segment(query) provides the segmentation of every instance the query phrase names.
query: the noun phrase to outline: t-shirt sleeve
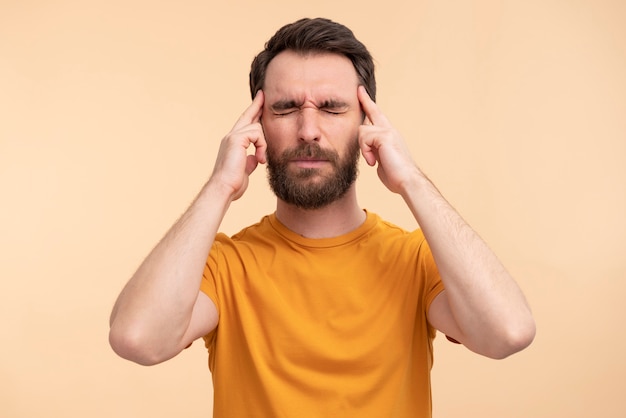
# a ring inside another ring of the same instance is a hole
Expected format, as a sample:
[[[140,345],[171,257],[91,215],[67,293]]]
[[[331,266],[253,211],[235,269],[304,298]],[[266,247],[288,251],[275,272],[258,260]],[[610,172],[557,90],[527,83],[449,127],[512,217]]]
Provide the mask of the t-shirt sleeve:
[[[445,289],[429,246],[425,240],[422,247],[423,256],[421,260],[423,272],[425,273],[426,290],[425,295],[425,306],[428,311],[430,305],[437,295]]]
[[[217,287],[217,280],[219,261],[218,263],[221,251],[221,244],[220,240],[224,237],[220,232],[216,238],[212,246],[206,261],[200,286],[200,290],[210,298],[214,302],[219,314],[220,310],[220,306]]]
[[[428,312],[432,301],[445,289],[436,264],[430,248],[426,240],[424,240],[420,246],[419,257],[420,269],[424,279],[424,297],[423,302],[426,315]],[[433,338],[436,333],[436,329],[429,324],[429,332]]]

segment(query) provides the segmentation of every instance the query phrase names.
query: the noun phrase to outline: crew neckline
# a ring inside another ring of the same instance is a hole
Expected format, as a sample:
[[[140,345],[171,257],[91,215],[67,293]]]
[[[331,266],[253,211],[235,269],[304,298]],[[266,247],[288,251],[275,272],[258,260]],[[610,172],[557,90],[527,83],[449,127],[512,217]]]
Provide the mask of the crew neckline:
[[[323,238],[307,238],[291,230],[278,220],[275,213],[269,214],[268,219],[271,227],[282,237],[296,244],[304,247],[319,248],[327,248],[340,246],[353,241],[361,237],[371,230],[375,225],[379,216],[364,209],[366,216],[365,221],[357,228],[344,234],[335,237]]]

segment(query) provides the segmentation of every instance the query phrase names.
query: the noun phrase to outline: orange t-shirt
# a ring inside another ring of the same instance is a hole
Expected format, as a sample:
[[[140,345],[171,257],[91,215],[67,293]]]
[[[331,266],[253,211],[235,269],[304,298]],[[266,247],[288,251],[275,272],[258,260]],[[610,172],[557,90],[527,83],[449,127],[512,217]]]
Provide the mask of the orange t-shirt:
[[[433,360],[432,344],[436,331],[428,324],[426,315],[430,303],[443,288],[433,257],[421,231],[408,232],[382,220],[379,216],[368,212],[366,222],[356,230],[342,236],[325,239],[307,239],[289,230],[271,214],[231,238],[219,233],[207,260],[201,288],[214,302],[219,312],[219,323],[216,329],[205,337],[214,386],[214,417],[287,417],[291,418],[324,417],[431,417],[430,372]]]

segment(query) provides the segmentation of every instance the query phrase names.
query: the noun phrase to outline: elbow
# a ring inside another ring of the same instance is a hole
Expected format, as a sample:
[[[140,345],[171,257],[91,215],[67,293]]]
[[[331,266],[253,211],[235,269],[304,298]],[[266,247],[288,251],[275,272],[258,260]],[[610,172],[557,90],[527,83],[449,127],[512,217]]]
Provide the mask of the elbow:
[[[171,356],[168,357],[158,350],[157,345],[152,343],[140,332],[136,330],[126,329],[122,329],[114,324],[112,324],[109,333],[109,343],[114,352],[119,356],[125,359],[144,366],[150,366],[158,364],[170,358]]]
[[[536,326],[534,320],[531,318],[523,324],[509,327],[504,331],[498,339],[496,344],[491,344],[489,349],[485,353],[486,356],[494,359],[504,359],[527,348],[534,340],[536,333]]]

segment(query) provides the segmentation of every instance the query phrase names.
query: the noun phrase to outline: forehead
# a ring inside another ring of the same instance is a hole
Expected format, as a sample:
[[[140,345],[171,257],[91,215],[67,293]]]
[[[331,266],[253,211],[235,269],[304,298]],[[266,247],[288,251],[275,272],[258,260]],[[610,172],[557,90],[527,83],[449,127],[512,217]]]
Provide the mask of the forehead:
[[[346,56],[330,53],[308,53],[304,55],[288,50],[280,53],[269,63],[266,73],[263,89],[267,99],[319,100],[337,97],[347,100],[351,99],[358,100],[356,94],[359,83],[356,71],[351,61]]]

